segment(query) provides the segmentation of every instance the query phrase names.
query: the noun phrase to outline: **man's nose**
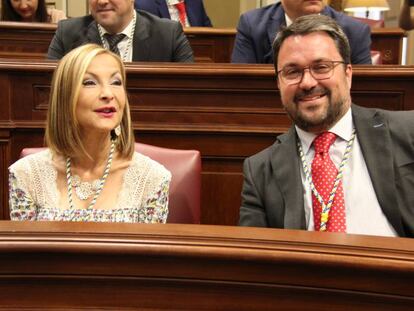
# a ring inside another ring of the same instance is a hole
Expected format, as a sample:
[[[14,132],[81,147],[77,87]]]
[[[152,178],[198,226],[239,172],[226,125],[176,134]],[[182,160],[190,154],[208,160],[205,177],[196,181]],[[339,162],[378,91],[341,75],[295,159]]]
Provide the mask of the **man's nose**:
[[[299,84],[299,87],[306,89],[309,89],[315,86],[318,82],[319,81],[315,79],[311,73],[310,68],[304,68],[302,78]]]

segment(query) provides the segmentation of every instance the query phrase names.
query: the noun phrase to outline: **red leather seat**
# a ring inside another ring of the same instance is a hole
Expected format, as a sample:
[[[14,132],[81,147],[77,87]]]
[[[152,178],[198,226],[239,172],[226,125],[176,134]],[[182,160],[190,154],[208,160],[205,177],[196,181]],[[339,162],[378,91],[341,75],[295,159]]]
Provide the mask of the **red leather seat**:
[[[201,180],[201,159],[200,152],[196,150],[184,150],[164,148],[141,143],[135,143],[135,150],[140,153],[145,155],[162,164],[172,173],[172,179],[170,184],[169,199],[169,210],[168,223],[179,223],[196,224],[200,223],[200,202]],[[24,148],[21,153],[21,157],[38,152],[46,148]]]

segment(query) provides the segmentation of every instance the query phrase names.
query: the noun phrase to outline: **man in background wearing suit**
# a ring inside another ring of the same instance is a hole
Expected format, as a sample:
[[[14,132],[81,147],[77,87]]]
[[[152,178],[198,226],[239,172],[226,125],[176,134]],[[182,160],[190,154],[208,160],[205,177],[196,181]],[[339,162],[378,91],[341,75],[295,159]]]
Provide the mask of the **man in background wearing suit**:
[[[294,23],[279,33],[273,45],[277,81],[283,106],[294,123],[287,133],[280,135],[272,146],[245,160],[244,167],[244,180],[239,225],[248,226],[328,231],[375,235],[414,237],[414,111],[389,111],[365,108],[352,104],[350,92],[353,68],[350,64],[350,49],[347,37],[335,21],[325,15],[308,15],[296,19]]]
[[[102,45],[120,55],[123,61],[193,62],[193,53],[190,45],[182,30],[180,23],[166,19],[162,19],[143,11],[134,11],[134,0],[89,0],[89,6],[91,15],[59,21],[57,30],[48,50],[48,59],[60,59],[71,50],[86,43],[94,43]]]
[[[232,63],[273,63],[273,57],[271,45],[278,32],[285,27],[290,25],[297,17],[310,14],[322,14],[331,17],[341,26],[348,37],[351,48],[351,64],[371,64],[370,48],[371,44],[370,30],[369,26],[339,12],[324,4],[324,0],[316,0],[312,1],[302,0],[281,0],[281,2],[250,11],[241,16],[238,24],[236,37],[232,57]]]
[[[181,22],[184,27],[212,27],[211,21],[206,13],[203,2],[202,0],[135,0],[135,8],[146,11],[162,18],[166,18]],[[180,13],[181,7],[184,8],[183,12],[185,12],[182,16]]]

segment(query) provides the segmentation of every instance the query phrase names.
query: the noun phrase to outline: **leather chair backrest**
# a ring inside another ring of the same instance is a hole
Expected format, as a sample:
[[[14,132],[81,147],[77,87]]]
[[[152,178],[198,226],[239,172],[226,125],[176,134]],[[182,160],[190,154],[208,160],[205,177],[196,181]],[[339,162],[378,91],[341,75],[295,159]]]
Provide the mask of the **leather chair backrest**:
[[[183,150],[166,148],[140,143],[135,143],[135,150],[140,153],[149,157],[165,166],[172,173],[172,179],[170,184],[169,199],[169,215],[167,221],[169,223],[177,223],[196,224],[200,223],[200,216],[201,168],[201,159],[200,152],[196,150]],[[20,157],[23,157],[43,150],[46,148],[26,148],[22,150]]]

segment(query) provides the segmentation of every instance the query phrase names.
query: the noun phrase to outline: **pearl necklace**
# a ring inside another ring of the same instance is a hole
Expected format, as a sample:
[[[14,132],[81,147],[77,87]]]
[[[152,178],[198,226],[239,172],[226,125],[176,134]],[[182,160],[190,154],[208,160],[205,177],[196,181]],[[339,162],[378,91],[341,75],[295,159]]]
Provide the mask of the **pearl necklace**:
[[[109,174],[113,158],[115,147],[115,140],[111,140],[111,144],[107,162],[104,171],[103,175],[100,179],[96,180],[91,183],[87,182],[83,182],[79,185],[73,183],[73,179],[79,178],[80,181],[79,175],[72,177],[71,170],[71,158],[67,156],[66,163],[66,174],[68,189],[67,188],[68,193],[68,197],[69,205],[70,209],[74,209],[72,194],[72,187],[75,186],[75,192],[80,199],[84,200],[88,199],[93,192],[96,192],[92,200],[87,209],[92,209],[96,203],[98,197],[103,189],[104,185]],[[83,187],[82,184],[88,184],[90,185],[85,187],[89,188],[87,190],[83,189],[79,190],[77,188]],[[99,182],[97,189],[91,184],[97,181]],[[79,197],[78,191],[84,196],[89,195],[85,198]]]
[[[122,52],[121,58],[123,62],[128,62],[127,58],[132,47],[132,45],[135,29],[137,16],[135,10],[134,10],[133,14],[132,27],[129,38],[128,39],[126,48],[125,48],[123,54]],[[104,31],[103,27],[99,24],[97,22],[97,25],[101,42],[105,49],[110,49],[108,44],[106,40],[104,38]]]

